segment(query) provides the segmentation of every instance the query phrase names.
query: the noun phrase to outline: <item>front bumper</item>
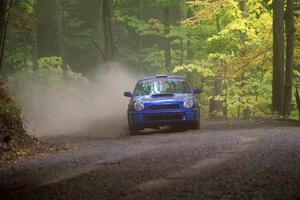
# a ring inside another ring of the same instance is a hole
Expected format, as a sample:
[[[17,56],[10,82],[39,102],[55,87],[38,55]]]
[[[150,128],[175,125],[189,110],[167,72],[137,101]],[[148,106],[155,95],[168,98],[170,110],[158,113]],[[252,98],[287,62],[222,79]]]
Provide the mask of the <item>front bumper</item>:
[[[188,109],[180,108],[182,109],[170,110],[148,111],[128,111],[128,116],[129,122],[133,125],[140,127],[150,127],[159,126],[185,124],[189,124],[194,122],[199,121],[199,119],[200,113],[199,108],[192,108]]]

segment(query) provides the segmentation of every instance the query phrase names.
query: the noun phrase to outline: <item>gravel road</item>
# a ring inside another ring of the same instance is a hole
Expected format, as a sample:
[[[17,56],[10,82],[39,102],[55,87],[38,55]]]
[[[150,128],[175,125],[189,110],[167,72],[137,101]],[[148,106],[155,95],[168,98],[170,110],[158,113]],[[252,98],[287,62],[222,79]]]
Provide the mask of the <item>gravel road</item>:
[[[0,199],[109,199],[113,200],[122,199],[237,199],[300,199],[300,125],[289,123],[277,123],[254,121],[208,121],[203,123],[200,131],[172,132],[168,130],[158,132],[146,133],[136,136],[130,136],[108,139],[103,139],[95,137],[58,137],[47,140],[51,142],[68,143],[76,147],[66,151],[61,151],[51,155],[40,156],[29,160],[23,160],[0,169]]]

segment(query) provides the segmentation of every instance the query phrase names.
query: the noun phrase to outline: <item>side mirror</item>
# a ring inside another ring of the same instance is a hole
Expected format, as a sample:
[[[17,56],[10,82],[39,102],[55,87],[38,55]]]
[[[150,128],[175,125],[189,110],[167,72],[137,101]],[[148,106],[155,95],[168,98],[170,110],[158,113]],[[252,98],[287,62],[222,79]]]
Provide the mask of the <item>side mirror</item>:
[[[132,93],[128,91],[126,92],[124,92],[124,96],[127,97],[132,97]]]
[[[193,90],[193,94],[198,94],[202,92],[202,89],[200,88],[194,88]]]

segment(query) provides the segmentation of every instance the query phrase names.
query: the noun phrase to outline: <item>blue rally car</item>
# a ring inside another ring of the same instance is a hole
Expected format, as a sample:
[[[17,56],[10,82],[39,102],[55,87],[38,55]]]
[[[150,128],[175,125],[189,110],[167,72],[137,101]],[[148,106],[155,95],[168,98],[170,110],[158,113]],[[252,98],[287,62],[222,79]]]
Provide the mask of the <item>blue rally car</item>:
[[[136,85],[133,92],[125,92],[124,96],[131,98],[128,105],[128,122],[130,133],[135,134],[140,130],[147,128],[158,128],[161,126],[172,126],[187,129],[199,129],[200,117],[200,111],[197,99],[196,100],[195,94],[201,93],[201,88],[196,88],[192,89],[190,85],[183,76],[172,76],[160,75],[158,76],[145,77],[139,80]]]

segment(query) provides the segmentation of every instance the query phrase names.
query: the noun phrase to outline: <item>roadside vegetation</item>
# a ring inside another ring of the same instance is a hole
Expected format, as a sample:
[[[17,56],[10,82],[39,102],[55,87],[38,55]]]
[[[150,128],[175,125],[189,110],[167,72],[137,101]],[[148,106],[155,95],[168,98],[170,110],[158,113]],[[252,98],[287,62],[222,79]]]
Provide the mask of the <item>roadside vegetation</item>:
[[[52,147],[46,144],[42,144],[35,138],[26,134],[23,125],[23,121],[21,117],[21,109],[13,98],[7,92],[7,87],[3,82],[0,86],[0,112],[1,110],[0,119],[0,134],[1,138],[0,147],[0,166],[6,162],[6,161],[15,160],[22,157],[36,154],[37,153],[43,153],[51,151],[56,150],[56,147]]]
[[[100,71],[104,77],[107,70],[106,64],[115,61],[128,66],[130,72],[137,76],[159,74],[179,74],[186,75],[193,85],[203,87],[203,92],[200,96],[203,118],[245,119],[256,118],[280,118],[299,119],[300,101],[298,90],[300,83],[300,2],[293,0],[217,0],[213,1],[209,0],[128,0],[124,1],[114,0],[3,0],[0,4],[0,70],[1,78],[0,121],[1,141],[8,135],[12,138],[11,146],[18,150],[23,144],[17,137],[30,138],[30,144],[40,143],[34,138],[26,135],[23,126],[28,115],[17,103],[24,99],[29,100],[33,95],[42,96],[46,88],[55,88],[61,96],[74,92],[66,88],[70,82],[80,85],[88,85],[91,72]],[[24,90],[24,84],[33,84],[34,91]],[[44,101],[35,103],[42,106]]]

